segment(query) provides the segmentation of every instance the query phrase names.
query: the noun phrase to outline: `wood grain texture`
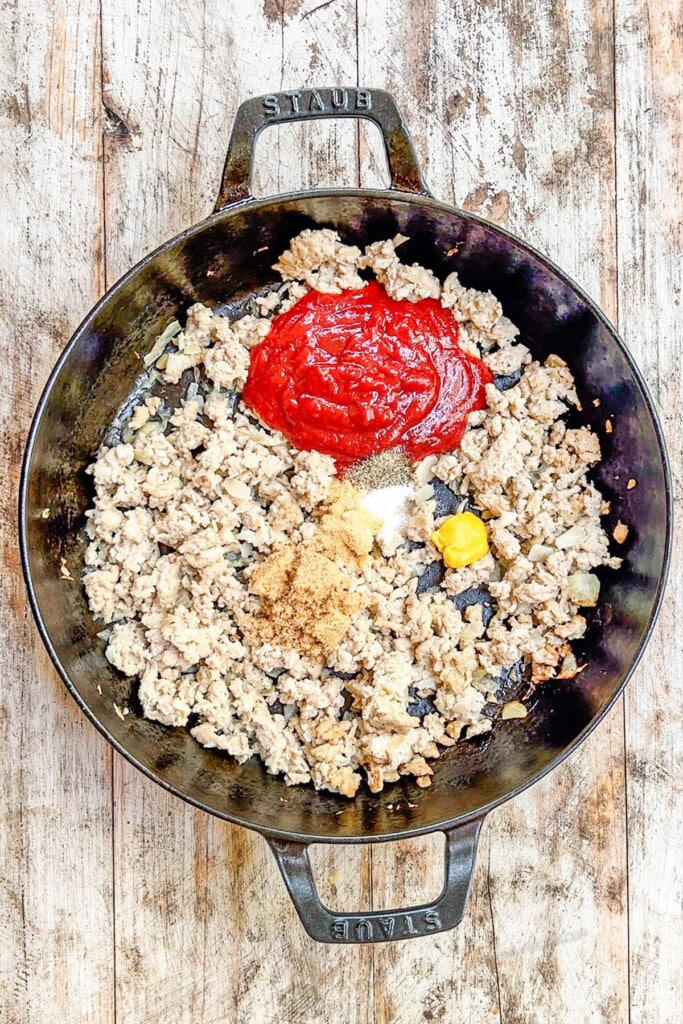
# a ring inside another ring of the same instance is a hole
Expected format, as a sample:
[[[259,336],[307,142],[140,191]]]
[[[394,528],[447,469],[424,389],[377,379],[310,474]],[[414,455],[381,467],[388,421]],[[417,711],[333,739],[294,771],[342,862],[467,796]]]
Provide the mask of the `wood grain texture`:
[[[681,418],[681,381],[683,377],[683,122],[683,7],[680,2],[648,4],[618,0],[615,10],[617,110],[617,188],[619,236],[619,325],[653,391],[667,437],[679,518],[667,591],[657,629],[638,671],[626,692],[626,764],[628,831],[631,1013],[632,1024],[644,1024],[652,1020],[667,1024],[679,1021],[683,1012],[683,747],[683,536],[679,522],[683,481],[683,432]]]
[[[115,827],[117,954],[117,1019],[126,1024],[242,1020],[256,1023],[322,1024],[338,1014],[350,1024],[370,1021],[371,950],[317,948],[302,930],[264,840],[211,819],[162,792],[116,758]],[[106,137],[107,265],[109,284],[152,246],[211,212],[237,104],[251,94],[305,85],[309,79],[343,80],[350,52],[342,26],[354,10],[350,2],[303,20],[286,5],[268,4],[245,11],[238,4],[190,4],[177,16],[176,4],[159,2],[147,7],[120,0],[103,3],[104,100],[112,127]],[[328,181],[356,183],[356,135],[352,125],[329,125],[322,131],[292,125],[265,133],[257,155],[254,189],[261,194]],[[345,909],[370,905],[369,851],[316,849],[314,860],[324,896]]]
[[[391,89],[406,117],[434,194],[503,223],[550,255],[618,319],[664,414],[678,495],[683,464],[681,399],[683,200],[681,2],[631,0],[505,4],[439,0],[187,0],[108,0],[74,3],[18,0],[0,13],[5,59],[0,78],[4,231],[0,235],[0,320],[11,358],[2,361],[3,463],[10,473],[0,509],[1,592],[0,696],[0,1024],[467,1024],[546,1024],[555,1019],[576,1024],[678,1024],[683,1003],[681,734],[683,554],[679,532],[669,590],[659,627],[622,704],[567,763],[521,797],[492,814],[484,826],[468,915],[456,932],[380,947],[323,947],[311,942],[300,927],[264,840],[182,805],[112,754],[63,692],[29,620],[15,545],[14,510],[22,443],[39,391],[62,344],[98,295],[145,252],[212,209],[234,111],[244,97],[271,90],[359,82]],[[257,148],[254,190],[258,195],[310,185],[386,184],[386,168],[377,132],[345,121],[268,129]],[[441,838],[434,836],[371,849],[317,847],[311,856],[324,900],[343,910],[417,903],[435,894],[442,882]]]
[[[400,19],[387,7],[362,0],[359,5],[359,75],[369,85],[387,84],[406,114],[433,193],[501,223],[531,241],[576,277],[609,313],[615,313],[616,258],[612,41],[611,12],[600,3],[572,4],[467,5],[421,2],[406,3]],[[452,1020],[463,1023],[498,1018],[511,1024],[542,1024],[557,1017],[578,1022],[628,1021],[628,963],[626,856],[623,762],[623,711],[620,706],[575,757],[530,791],[489,817],[467,919],[455,933],[423,941],[419,957],[411,946],[377,950],[375,974],[377,1021]],[[373,886],[375,895],[405,878],[410,843],[376,849],[373,856]],[[434,888],[440,867],[431,839],[421,855],[425,870],[406,890],[415,903],[426,880]],[[380,157],[373,147],[361,154],[363,172],[375,173]],[[401,995],[406,976],[415,1000],[407,1006]]]
[[[52,669],[28,611],[16,540],[16,500],[23,443],[39,393],[61,348],[102,289],[101,142],[99,95],[99,29],[97,4],[86,0],[52,12],[48,4],[19,3],[3,6],[0,19],[3,60],[0,70],[0,189],[4,214],[0,238],[0,317],[3,346],[0,374],[3,485],[0,497],[0,608],[0,936],[0,1020],[5,1024],[27,1024],[48,1019],[56,1024],[113,1023],[113,924],[111,854],[110,750],[78,711]]]
[[[222,55],[216,54],[208,21],[215,13],[196,4],[175,9],[159,4],[114,3],[102,5],[103,101],[105,112],[104,185],[107,229],[106,258],[108,285],[154,246],[209,212],[217,170],[204,155],[219,149],[234,112],[216,86]],[[233,946],[234,931],[226,862],[227,830],[152,785],[121,759],[115,757],[114,826],[117,1021],[189,1022],[219,1019],[224,999],[232,1010],[234,985],[225,951]]]

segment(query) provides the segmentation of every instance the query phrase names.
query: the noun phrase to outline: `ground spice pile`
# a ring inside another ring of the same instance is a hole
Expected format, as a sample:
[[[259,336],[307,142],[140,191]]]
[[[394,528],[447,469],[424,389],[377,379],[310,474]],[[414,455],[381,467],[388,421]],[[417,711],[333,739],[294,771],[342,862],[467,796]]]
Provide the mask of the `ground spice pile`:
[[[353,579],[329,558],[307,545],[281,547],[259,565],[252,575],[250,590],[261,598],[261,611],[245,623],[245,631],[252,642],[277,644],[315,658],[329,656],[339,644],[348,630],[352,616],[364,606],[365,601],[361,594],[349,592]]]
[[[309,542],[280,548],[263,561],[252,573],[250,591],[261,598],[260,611],[245,622],[244,629],[251,642],[276,644],[313,657],[328,657],[340,644],[349,628],[353,615],[365,605],[365,598],[351,590],[354,582],[353,569],[358,568],[361,559],[370,552],[381,521],[360,506],[361,492],[349,483],[337,483],[333,487],[330,501],[317,523],[316,532]]]
[[[382,521],[360,505],[363,493],[349,482],[335,482],[332,486],[329,503],[324,510],[318,522],[318,528],[312,542],[316,548],[334,561],[341,560],[350,566],[358,566],[360,559],[369,554],[372,549],[375,537],[382,525]]]
[[[349,473],[349,480],[358,487],[369,491],[381,488],[401,485],[409,482],[411,478],[410,464],[405,455],[397,449],[391,449],[371,456],[353,467]]]

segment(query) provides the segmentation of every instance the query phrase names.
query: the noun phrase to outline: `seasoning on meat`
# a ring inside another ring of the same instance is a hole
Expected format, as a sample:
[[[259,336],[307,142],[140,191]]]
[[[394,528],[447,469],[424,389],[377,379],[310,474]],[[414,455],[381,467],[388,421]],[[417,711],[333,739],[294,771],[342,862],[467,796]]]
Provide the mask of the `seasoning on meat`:
[[[308,547],[289,545],[278,549],[257,566],[250,580],[250,592],[261,597],[260,610],[242,622],[245,637],[254,644],[276,643],[317,660],[326,658],[336,649],[348,630],[353,616],[366,603],[362,594],[350,592],[352,578],[330,559]]]
[[[395,249],[402,239],[372,243],[363,254],[326,229],[301,232],[277,263],[285,283],[254,302],[252,313],[232,322],[198,303],[189,309],[184,329],[175,323],[146,359],[153,375],[178,385],[185,396],[170,409],[149,393],[123,425],[122,443],[102,447],[91,469],[96,495],[88,516],[84,585],[93,614],[108,624],[105,655],[118,670],[139,680],[139,696],[145,715],[168,726],[189,726],[198,743],[225,751],[241,763],[256,755],[289,785],[308,783],[353,797],[364,780],[373,793],[407,774],[426,787],[440,751],[491,729],[490,705],[503,701],[496,679],[522,658],[533,683],[580,672],[569,644],[588,628],[584,610],[599,599],[595,566],[618,567],[599,519],[609,509],[586,472],[600,460],[600,441],[588,427],[567,428],[563,416],[579,403],[570,370],[558,356],[534,362],[494,295],[463,287],[454,272],[441,284],[429,269],[401,264]],[[459,346],[495,374],[520,373],[518,382],[503,391],[487,383],[484,407],[471,413],[459,447],[423,458],[411,467],[395,447],[352,468],[340,483],[334,457],[297,448],[281,433],[258,423],[239,398],[254,352],[273,329],[273,320],[313,289],[330,294],[369,288],[357,271],[371,269],[390,295],[409,304],[436,299],[457,324]],[[490,550],[469,565],[444,566],[431,539],[465,504],[481,510]],[[362,507],[369,493],[411,486],[396,544],[379,539],[387,506]],[[479,605],[463,607],[459,598],[474,587],[487,588],[490,615]]]
[[[411,481],[411,471],[410,464],[405,454],[398,449],[394,448],[368,457],[352,466],[348,474],[348,479],[359,488],[369,491],[405,484]]]

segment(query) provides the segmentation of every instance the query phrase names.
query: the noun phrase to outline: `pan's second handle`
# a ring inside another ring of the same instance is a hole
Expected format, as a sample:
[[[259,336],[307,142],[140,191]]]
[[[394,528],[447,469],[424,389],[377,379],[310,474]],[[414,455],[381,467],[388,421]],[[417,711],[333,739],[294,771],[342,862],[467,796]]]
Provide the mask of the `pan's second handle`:
[[[331,943],[359,943],[388,941],[421,936],[448,930],[459,924],[464,915],[471,882],[481,819],[446,831],[445,878],[443,890],[433,902],[405,909],[374,911],[363,913],[334,913],[321,902],[314,882],[306,844],[269,838],[269,842],[296,910],[308,934],[317,941]]]
[[[219,194],[215,207],[215,212],[251,196],[251,179],[255,141],[261,131],[268,125],[323,118],[366,118],[377,124],[382,134],[389,166],[392,188],[406,192],[428,195],[429,191],[423,179],[411,141],[400,113],[392,96],[383,90],[354,87],[329,87],[316,89],[304,89],[255,97],[242,103],[237,112],[229,145]]]

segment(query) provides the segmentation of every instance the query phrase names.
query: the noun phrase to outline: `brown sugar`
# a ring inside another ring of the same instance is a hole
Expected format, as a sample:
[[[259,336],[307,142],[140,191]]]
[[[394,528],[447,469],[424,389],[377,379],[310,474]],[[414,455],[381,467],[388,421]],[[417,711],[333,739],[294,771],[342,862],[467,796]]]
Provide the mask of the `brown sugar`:
[[[277,644],[310,656],[327,658],[339,645],[348,631],[353,615],[367,604],[362,595],[350,591],[354,581],[353,571],[372,550],[375,536],[383,523],[360,506],[362,492],[348,482],[334,482],[330,499],[318,519],[315,535],[306,543],[281,547],[257,566],[251,577],[250,591],[261,598],[260,611],[245,622],[244,629],[251,642]]]
[[[350,592],[353,579],[329,558],[309,545],[283,547],[273,553],[258,566],[252,575],[250,590],[261,598],[261,611],[247,620],[244,629],[252,643],[274,643],[312,657],[329,656],[339,644],[348,630],[353,615],[366,604],[362,595]]]

